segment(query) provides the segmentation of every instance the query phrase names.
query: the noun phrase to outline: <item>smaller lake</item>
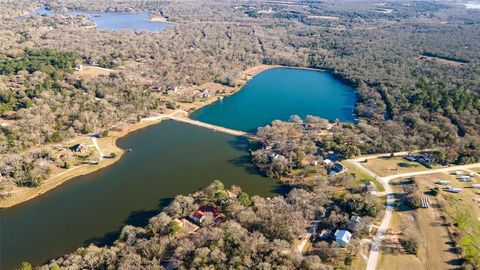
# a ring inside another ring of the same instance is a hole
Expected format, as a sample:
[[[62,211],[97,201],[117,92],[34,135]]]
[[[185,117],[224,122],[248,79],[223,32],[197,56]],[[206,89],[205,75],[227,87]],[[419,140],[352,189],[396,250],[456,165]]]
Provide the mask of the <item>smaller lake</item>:
[[[291,115],[298,115],[303,118],[310,114],[331,120],[339,120],[343,122],[354,122],[356,118],[353,114],[356,98],[355,89],[335,78],[328,72],[301,69],[277,68],[265,71],[255,76],[239,91],[233,95],[203,108],[193,113],[190,118],[197,120],[238,130],[253,132],[259,127],[267,125],[274,119],[288,120]]]
[[[77,15],[86,16],[95,23],[98,29],[113,30],[127,30],[125,29],[140,31],[157,31],[162,30],[166,28],[170,25],[169,23],[153,21],[149,20],[150,16],[149,12],[128,13],[112,12],[103,12],[97,13],[87,12],[75,10],[76,11],[70,11],[66,14],[73,15]],[[46,7],[41,7],[35,11],[36,14],[41,15],[46,15],[50,16],[54,13]]]

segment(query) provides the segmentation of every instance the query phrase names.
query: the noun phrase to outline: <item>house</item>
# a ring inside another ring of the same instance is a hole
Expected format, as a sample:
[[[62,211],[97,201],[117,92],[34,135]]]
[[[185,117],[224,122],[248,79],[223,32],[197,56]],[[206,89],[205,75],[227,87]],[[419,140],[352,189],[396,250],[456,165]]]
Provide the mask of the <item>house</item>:
[[[85,153],[89,150],[88,149],[87,145],[83,144],[76,144],[69,148],[69,149],[76,153]]]
[[[347,225],[347,230],[351,232],[354,232],[358,230],[361,230],[363,226],[362,218],[359,216],[354,215],[354,216],[351,217]]]
[[[460,179],[461,182],[470,182],[471,181],[471,177],[469,176],[461,176]]]
[[[329,175],[335,175],[345,171],[345,167],[341,164],[337,162],[330,168],[329,173]]]
[[[332,231],[329,229],[322,229],[318,234],[318,239],[326,241],[330,240],[332,237]]]
[[[465,173],[462,171],[456,171],[455,174],[458,175],[462,175]]]
[[[348,246],[351,240],[352,236],[352,235],[349,231],[345,230],[337,230],[334,235],[335,237],[335,241],[339,247],[344,247]]]
[[[218,208],[212,205],[206,205],[201,207],[189,216],[189,218],[195,222],[195,223],[200,224],[204,221],[205,217],[205,214],[209,212],[212,213],[216,222],[220,220],[221,216],[220,212]]]
[[[472,184],[472,188],[479,189],[480,189],[480,184]]]

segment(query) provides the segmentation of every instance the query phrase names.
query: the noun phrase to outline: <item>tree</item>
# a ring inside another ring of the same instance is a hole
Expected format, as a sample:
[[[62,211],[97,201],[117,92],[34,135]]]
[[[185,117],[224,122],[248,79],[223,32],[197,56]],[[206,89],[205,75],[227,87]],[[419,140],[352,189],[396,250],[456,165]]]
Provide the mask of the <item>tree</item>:
[[[245,192],[240,192],[237,196],[238,201],[244,206],[247,207],[249,207],[251,204],[250,196]]]
[[[30,263],[26,262],[22,262],[20,265],[20,270],[32,270],[33,268],[33,267]]]
[[[174,220],[172,220],[172,221],[168,223],[166,231],[167,234],[172,237],[173,236],[174,236],[179,232],[181,231],[182,227]]]

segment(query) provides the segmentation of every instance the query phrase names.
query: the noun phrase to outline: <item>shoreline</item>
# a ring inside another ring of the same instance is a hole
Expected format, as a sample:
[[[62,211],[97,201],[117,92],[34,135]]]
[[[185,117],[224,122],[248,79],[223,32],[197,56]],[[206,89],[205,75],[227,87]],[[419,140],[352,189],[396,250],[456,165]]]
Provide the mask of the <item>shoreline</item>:
[[[54,189],[66,182],[77,177],[92,173],[109,166],[120,160],[125,153],[125,151],[117,146],[116,141],[121,138],[133,132],[147,127],[153,125],[160,124],[163,120],[162,115],[157,115],[153,121],[151,117],[144,118],[138,123],[128,125],[124,130],[116,132],[114,131],[107,137],[99,139],[99,144],[103,145],[102,149],[106,153],[116,153],[116,158],[104,158],[97,164],[83,164],[61,172],[46,179],[43,184],[38,187],[33,188],[19,187],[15,187],[11,192],[10,196],[0,199],[0,210],[8,208],[31,200]],[[242,89],[247,83],[251,79],[255,76],[267,70],[279,68],[286,68],[325,71],[325,70],[303,67],[289,67],[278,65],[258,65],[241,72],[236,76],[237,86],[233,87],[231,92],[223,97],[227,97],[236,93]],[[193,103],[183,103],[178,109],[187,111],[189,114],[213,103],[219,100],[220,96],[215,96],[202,101],[198,101]]]

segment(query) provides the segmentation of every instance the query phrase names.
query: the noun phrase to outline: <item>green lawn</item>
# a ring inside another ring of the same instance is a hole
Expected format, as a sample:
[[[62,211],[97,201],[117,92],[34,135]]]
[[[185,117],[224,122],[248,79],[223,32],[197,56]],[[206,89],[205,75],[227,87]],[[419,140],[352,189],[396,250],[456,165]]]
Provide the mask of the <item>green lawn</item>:
[[[350,163],[348,162],[343,162],[342,165],[344,165],[347,169],[348,167],[348,173],[351,173],[355,175],[355,180],[360,184],[362,184],[370,181],[375,184],[376,187],[378,192],[382,192],[385,191],[385,190],[382,184],[377,180],[364,172],[360,170]]]

